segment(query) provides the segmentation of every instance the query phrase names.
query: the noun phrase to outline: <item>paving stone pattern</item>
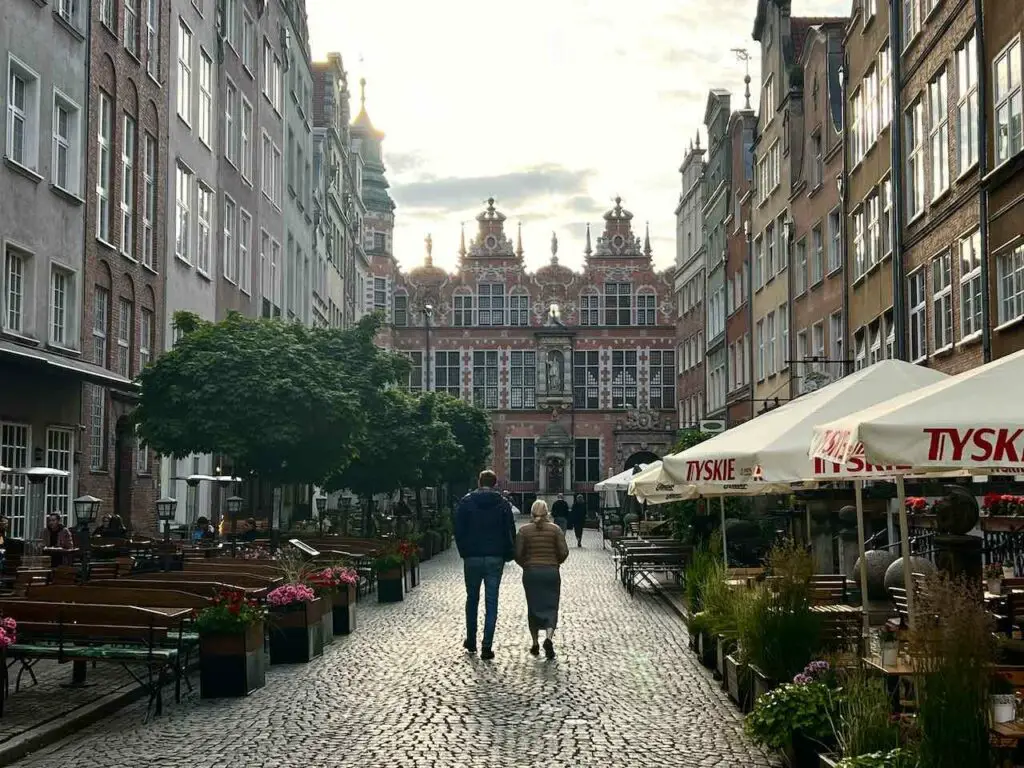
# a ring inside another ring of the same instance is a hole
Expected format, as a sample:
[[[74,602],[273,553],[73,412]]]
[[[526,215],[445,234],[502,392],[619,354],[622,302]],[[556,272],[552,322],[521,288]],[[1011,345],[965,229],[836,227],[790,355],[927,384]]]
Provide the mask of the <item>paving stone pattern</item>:
[[[357,632],[327,648],[325,657],[308,665],[271,668],[266,688],[243,700],[200,701],[195,694],[148,724],[142,724],[143,708],[135,704],[109,719],[17,763],[24,768],[106,768],[147,764],[168,768],[316,766],[372,768],[452,768],[673,767],[764,768],[774,764],[743,737],[741,717],[687,649],[686,628],[655,597],[630,597],[614,577],[609,554],[601,551],[599,534],[589,531],[582,550],[573,547],[563,571],[562,616],[556,644],[558,657],[553,663],[529,655],[520,571],[514,564],[506,567],[493,662],[466,655],[461,649],[464,593],[460,564],[455,549],[422,565],[423,583],[399,604],[360,603]]]

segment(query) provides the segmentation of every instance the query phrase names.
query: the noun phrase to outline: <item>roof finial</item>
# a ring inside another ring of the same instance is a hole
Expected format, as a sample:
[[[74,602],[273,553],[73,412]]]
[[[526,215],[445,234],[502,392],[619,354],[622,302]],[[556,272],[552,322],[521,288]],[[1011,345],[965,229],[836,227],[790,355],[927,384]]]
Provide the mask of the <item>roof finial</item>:
[[[522,225],[520,220],[517,226],[517,234],[516,255],[521,259],[523,255],[522,236]]]
[[[586,228],[586,241],[584,253],[588,257],[592,254],[590,225],[591,224],[587,223]]]
[[[464,222],[460,222],[460,243],[458,252],[461,257],[465,257],[467,252],[466,248],[465,239],[465,227]]]
[[[650,239],[649,226],[649,222],[645,222],[645,231],[644,252],[645,256],[650,256],[652,251],[651,246]]]
[[[700,150],[700,135],[699,130],[698,128],[696,135],[696,141],[695,146],[697,150]]]
[[[487,211],[489,214],[493,214],[495,210],[495,200],[493,197],[489,197],[486,202],[487,202]]]
[[[557,252],[558,250],[558,243],[557,236],[556,232],[552,231],[551,246],[551,263],[557,266],[558,262]]]
[[[366,87],[366,81],[365,77],[360,79],[360,94],[361,108],[365,111]]]
[[[426,254],[426,258],[425,262],[426,266],[433,266],[432,259],[432,251],[433,247],[432,238],[431,234],[428,233],[425,238]]]
[[[745,110],[752,110],[751,101],[750,86],[751,78],[749,72],[751,57],[747,49],[741,48],[735,48],[731,50],[735,54],[737,61],[742,61],[745,65],[745,75],[744,79],[745,87]]]

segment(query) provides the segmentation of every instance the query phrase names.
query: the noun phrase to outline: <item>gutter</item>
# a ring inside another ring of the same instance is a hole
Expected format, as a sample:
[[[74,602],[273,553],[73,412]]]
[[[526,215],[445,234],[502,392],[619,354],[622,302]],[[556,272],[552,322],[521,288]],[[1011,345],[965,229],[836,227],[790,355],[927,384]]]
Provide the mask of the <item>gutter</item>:
[[[980,141],[978,174],[981,181],[979,203],[980,274],[983,288],[981,304],[982,318],[982,345],[983,363],[989,363],[993,358],[992,345],[992,310],[991,305],[989,249],[989,182],[986,178],[988,174],[988,143],[987,139],[989,130],[987,104],[988,82],[988,66],[986,62],[986,54],[984,22],[984,0],[973,0],[976,18],[975,33],[977,48],[979,108],[978,135]]]
[[[893,199],[892,250],[894,352],[897,359],[908,361],[906,302],[906,294],[903,246],[905,217],[905,193],[903,179],[903,155],[902,62],[903,34],[899,0],[889,0],[891,74],[892,90],[892,112],[890,128],[891,162],[890,178]]]

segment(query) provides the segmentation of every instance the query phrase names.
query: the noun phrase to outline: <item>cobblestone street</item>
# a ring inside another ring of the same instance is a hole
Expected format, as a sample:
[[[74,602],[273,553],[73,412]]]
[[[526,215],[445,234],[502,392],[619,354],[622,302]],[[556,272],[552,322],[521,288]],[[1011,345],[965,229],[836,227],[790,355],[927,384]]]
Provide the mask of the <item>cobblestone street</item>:
[[[200,701],[196,693],[149,724],[142,725],[143,707],[136,705],[17,763],[20,768],[150,766],[192,768],[279,766],[350,766],[354,768],[586,766],[755,768],[772,764],[743,737],[741,717],[688,650],[684,625],[653,598],[631,598],[614,579],[609,554],[601,551],[599,534],[588,531],[584,550],[573,548],[563,572],[562,624],[556,638],[558,660],[549,662],[529,656],[519,567],[510,565],[504,575],[495,660],[486,663],[461,651],[464,593],[459,559],[454,549],[422,565],[423,583],[400,604],[361,603],[357,633],[328,647],[324,658],[308,665],[270,668],[266,688],[243,700]]]

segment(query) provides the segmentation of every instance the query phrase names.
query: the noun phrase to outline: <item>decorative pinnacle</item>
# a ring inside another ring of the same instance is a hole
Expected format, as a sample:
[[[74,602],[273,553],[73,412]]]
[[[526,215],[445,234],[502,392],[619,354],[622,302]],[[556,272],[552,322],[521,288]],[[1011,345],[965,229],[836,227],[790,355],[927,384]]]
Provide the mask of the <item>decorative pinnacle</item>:
[[[366,81],[365,77],[360,79],[360,95],[361,107],[365,110],[366,88]]]
[[[558,264],[557,250],[558,252],[558,243],[557,236],[556,232],[552,231],[551,246],[551,253],[552,257],[551,260],[552,264]]]
[[[520,259],[523,255],[522,236],[522,225],[520,220],[517,226],[517,235],[516,254]]]
[[[592,253],[590,224],[587,222],[586,229],[586,234],[585,249],[584,251],[585,255],[589,257]]]
[[[488,213],[493,213],[495,210],[495,200],[493,197],[489,197],[486,202],[488,207],[487,208]]]
[[[432,266],[432,251],[433,247],[432,238],[431,234],[428,233],[425,239],[426,253],[426,266]]]
[[[467,252],[465,241],[465,227],[464,222],[460,222],[460,243],[458,252],[460,256],[465,257]]]
[[[650,239],[649,226],[649,222],[645,222],[645,231],[644,252],[646,256],[650,256],[652,251],[651,246]]]

